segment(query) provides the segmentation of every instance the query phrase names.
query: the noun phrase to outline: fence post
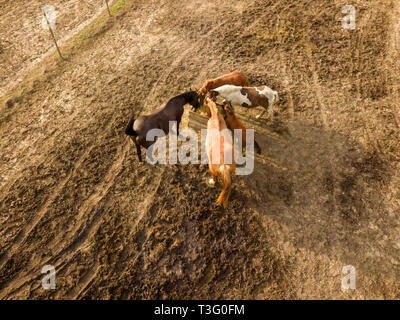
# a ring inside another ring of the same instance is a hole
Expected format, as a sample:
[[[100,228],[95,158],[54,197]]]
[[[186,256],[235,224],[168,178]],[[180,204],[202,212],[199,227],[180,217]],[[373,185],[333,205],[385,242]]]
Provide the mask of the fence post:
[[[111,17],[111,14],[108,2],[108,0],[104,0],[106,4],[109,16]]]
[[[43,14],[46,20],[49,30],[54,42],[57,49],[59,55],[62,60],[64,60],[64,59],[61,53],[59,48],[54,34],[48,19],[46,13],[44,12],[46,11],[42,9]]]

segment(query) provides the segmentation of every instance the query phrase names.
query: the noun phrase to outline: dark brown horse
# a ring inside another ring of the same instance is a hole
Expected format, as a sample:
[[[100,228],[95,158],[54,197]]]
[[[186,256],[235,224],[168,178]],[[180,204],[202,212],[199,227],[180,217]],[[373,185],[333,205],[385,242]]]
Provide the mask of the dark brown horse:
[[[146,136],[149,131],[153,129],[160,129],[167,135],[169,132],[169,121],[177,121],[177,133],[179,136],[179,126],[184,110],[184,104],[190,104],[196,109],[200,107],[199,101],[199,97],[196,91],[190,91],[173,98],[166,102],[149,114],[139,116],[136,120],[132,117],[125,130],[125,134],[129,136],[136,145],[137,153],[140,162],[142,162],[140,145],[147,149],[156,141],[147,141]]]

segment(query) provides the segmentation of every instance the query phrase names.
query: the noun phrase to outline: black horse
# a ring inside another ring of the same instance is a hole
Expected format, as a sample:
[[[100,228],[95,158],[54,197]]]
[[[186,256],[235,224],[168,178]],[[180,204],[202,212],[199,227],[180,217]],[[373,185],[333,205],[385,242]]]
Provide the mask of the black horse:
[[[164,103],[158,108],[148,115],[141,115],[136,120],[132,117],[125,130],[125,134],[131,137],[132,141],[135,143],[138,157],[140,162],[142,162],[141,151],[140,145],[147,149],[156,141],[147,141],[146,138],[147,132],[153,129],[161,129],[167,135],[169,132],[169,121],[177,121],[177,133],[179,136],[179,126],[184,110],[184,105],[189,104],[196,109],[200,107],[199,101],[199,97],[196,91],[190,91],[172,98],[168,101]]]

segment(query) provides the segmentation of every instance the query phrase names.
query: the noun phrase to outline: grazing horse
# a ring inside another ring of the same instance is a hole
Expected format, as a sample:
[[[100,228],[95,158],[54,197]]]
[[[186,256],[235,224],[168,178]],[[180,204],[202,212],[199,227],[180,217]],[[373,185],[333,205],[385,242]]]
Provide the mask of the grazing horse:
[[[152,129],[159,129],[163,130],[165,134],[169,134],[169,121],[177,121],[177,133],[179,136],[179,126],[184,110],[184,105],[189,104],[196,109],[200,107],[198,95],[196,91],[190,91],[172,98],[166,102],[149,114],[139,116],[136,120],[132,117],[125,130],[125,134],[129,136],[136,145],[137,153],[140,162],[142,162],[141,151],[140,147],[143,146],[146,150],[156,141],[147,141],[146,138],[147,133]]]
[[[247,77],[243,74],[237,71],[235,71],[229,74],[223,75],[217,78],[205,81],[202,87],[198,92],[200,99],[202,103],[207,93],[213,89],[215,89],[224,85],[230,85],[245,86],[249,86],[249,82]]]
[[[219,205],[223,205],[226,209],[232,187],[231,176],[235,173],[236,165],[234,160],[232,138],[231,132],[228,130],[222,115],[218,113],[217,105],[211,100],[207,98],[206,100],[211,112],[211,118],[208,120],[206,142],[206,149],[209,161],[209,168],[213,177],[209,181],[212,185],[216,183],[217,176],[221,176],[223,184],[223,189],[216,202]],[[226,155],[230,155],[231,160],[226,158]]]
[[[262,106],[265,110],[255,118],[260,118],[264,113],[267,110],[271,117],[273,114],[273,104],[279,99],[278,92],[277,92],[266,86],[254,87],[244,87],[232,85],[224,85],[210,91],[210,97],[213,99],[220,97],[228,101],[235,106],[241,106],[247,108],[254,108],[260,106]]]
[[[226,115],[226,123],[228,128],[233,131],[236,129],[238,129],[242,131],[242,148],[246,148],[246,131],[249,129],[235,116],[234,111],[232,105],[228,102],[224,102],[224,108]],[[254,147],[257,153],[257,154],[261,154],[261,149],[256,140],[254,140]]]

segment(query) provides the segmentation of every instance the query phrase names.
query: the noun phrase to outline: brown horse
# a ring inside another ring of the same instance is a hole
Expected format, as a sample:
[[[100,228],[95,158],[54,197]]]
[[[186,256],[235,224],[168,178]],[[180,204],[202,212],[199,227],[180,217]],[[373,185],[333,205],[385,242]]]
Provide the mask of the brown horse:
[[[224,85],[248,86],[249,86],[249,82],[247,77],[243,74],[237,71],[231,72],[233,73],[223,75],[217,78],[208,80],[204,83],[202,87],[198,92],[200,98],[200,102],[202,103],[207,93],[212,90]]]
[[[208,121],[206,143],[206,149],[209,161],[209,168],[213,178],[210,180],[210,184],[215,184],[218,175],[222,178],[223,185],[223,189],[217,200],[216,204],[227,207],[228,199],[231,193],[232,185],[231,176],[235,173],[236,165],[234,159],[233,151],[232,136],[226,125],[222,115],[218,113],[217,105],[210,99],[206,97],[206,101],[211,112],[211,117]],[[231,159],[225,157],[229,155]]]
[[[184,110],[184,105],[189,104],[196,109],[200,107],[199,101],[199,97],[196,91],[190,91],[172,98],[153,111],[153,112],[147,115],[141,115],[136,120],[132,117],[125,130],[125,134],[129,136],[136,145],[138,159],[142,163],[141,150],[142,145],[146,150],[156,141],[147,141],[146,136],[149,131],[153,129],[160,129],[167,135],[169,132],[169,121],[177,121],[177,133],[179,136],[179,126]]]
[[[238,129],[242,131],[242,148],[246,148],[246,132],[248,129],[243,123],[243,122],[238,119],[234,113],[233,107],[232,106],[229,102],[225,101],[224,105],[224,109],[226,114],[226,123],[228,128],[234,132],[235,129]],[[257,141],[254,140],[254,147],[257,153],[257,154],[261,154],[261,149],[257,142]]]

